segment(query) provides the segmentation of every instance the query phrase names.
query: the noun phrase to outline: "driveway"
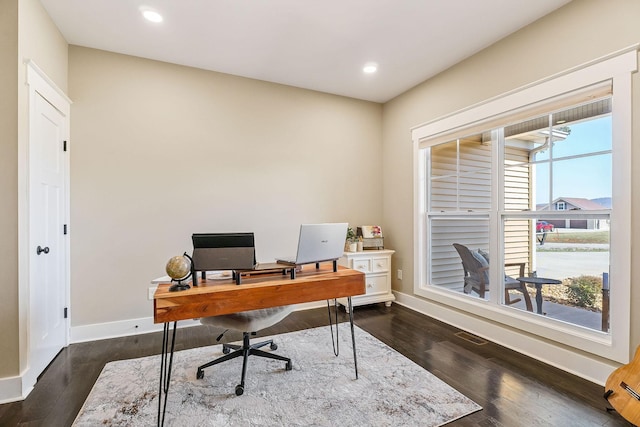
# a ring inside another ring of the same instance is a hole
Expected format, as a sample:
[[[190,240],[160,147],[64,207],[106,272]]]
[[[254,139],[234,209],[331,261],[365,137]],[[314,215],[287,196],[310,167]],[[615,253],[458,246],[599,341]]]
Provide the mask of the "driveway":
[[[555,244],[545,244],[543,250],[538,246],[536,271],[539,277],[544,277],[555,278],[561,280],[568,277],[576,277],[582,275],[591,275],[601,277],[603,272],[609,272],[609,257],[610,253],[607,251],[587,251],[583,252],[577,251],[543,251],[546,249],[559,249],[563,248],[570,249],[569,245]],[[591,249],[597,249],[608,248],[608,245],[590,245]],[[580,245],[583,249],[586,245]]]

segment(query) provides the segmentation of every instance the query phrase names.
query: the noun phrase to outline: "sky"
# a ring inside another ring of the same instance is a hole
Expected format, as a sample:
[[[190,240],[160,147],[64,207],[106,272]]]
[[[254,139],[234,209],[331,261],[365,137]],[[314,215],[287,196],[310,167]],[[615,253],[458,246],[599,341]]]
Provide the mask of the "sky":
[[[553,199],[560,197],[574,197],[592,199],[604,197],[611,197],[612,187],[612,170],[611,153],[607,154],[575,159],[557,160],[553,162]],[[611,150],[612,144],[612,138],[611,115],[570,125],[571,133],[565,140],[555,142],[553,148],[553,159],[559,159],[563,157],[602,151]],[[537,183],[536,188],[536,203],[545,203],[549,197],[549,163],[536,165]],[[536,160],[548,159],[549,151],[536,155]]]

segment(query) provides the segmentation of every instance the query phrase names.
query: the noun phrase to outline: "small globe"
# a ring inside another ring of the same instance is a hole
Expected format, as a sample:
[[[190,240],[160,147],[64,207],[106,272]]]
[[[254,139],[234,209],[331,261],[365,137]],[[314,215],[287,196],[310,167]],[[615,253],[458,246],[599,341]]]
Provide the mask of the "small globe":
[[[189,275],[191,268],[191,263],[189,259],[185,256],[174,256],[167,262],[166,267],[166,272],[171,278],[175,280],[179,280],[184,278]]]

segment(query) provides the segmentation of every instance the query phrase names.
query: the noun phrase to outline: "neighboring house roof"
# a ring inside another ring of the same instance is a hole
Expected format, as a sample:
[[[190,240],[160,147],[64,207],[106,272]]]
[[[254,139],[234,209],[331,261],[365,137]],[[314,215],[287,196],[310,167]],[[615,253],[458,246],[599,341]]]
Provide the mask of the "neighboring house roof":
[[[591,200],[584,198],[578,198],[562,197],[553,201],[554,205],[555,204],[560,201],[563,201],[582,210],[602,210],[606,208],[600,204]]]
[[[607,207],[595,201],[584,198],[561,197],[554,200],[551,204],[555,205],[559,202],[563,202],[576,208],[580,210],[601,210],[608,209]],[[538,210],[546,210],[546,203],[537,205]]]

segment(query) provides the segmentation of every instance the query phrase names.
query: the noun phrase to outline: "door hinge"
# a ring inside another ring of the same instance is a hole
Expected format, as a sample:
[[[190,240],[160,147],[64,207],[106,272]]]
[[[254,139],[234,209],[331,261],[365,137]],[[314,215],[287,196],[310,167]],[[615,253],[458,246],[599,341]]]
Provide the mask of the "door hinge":
[[[66,235],[67,235],[67,224],[64,224],[63,227],[63,234]]]
[[[63,141],[63,151],[66,152],[67,150],[67,141],[65,141],[67,140]]]
[[[66,306],[64,309],[64,317],[65,319],[68,318],[68,309]]]

